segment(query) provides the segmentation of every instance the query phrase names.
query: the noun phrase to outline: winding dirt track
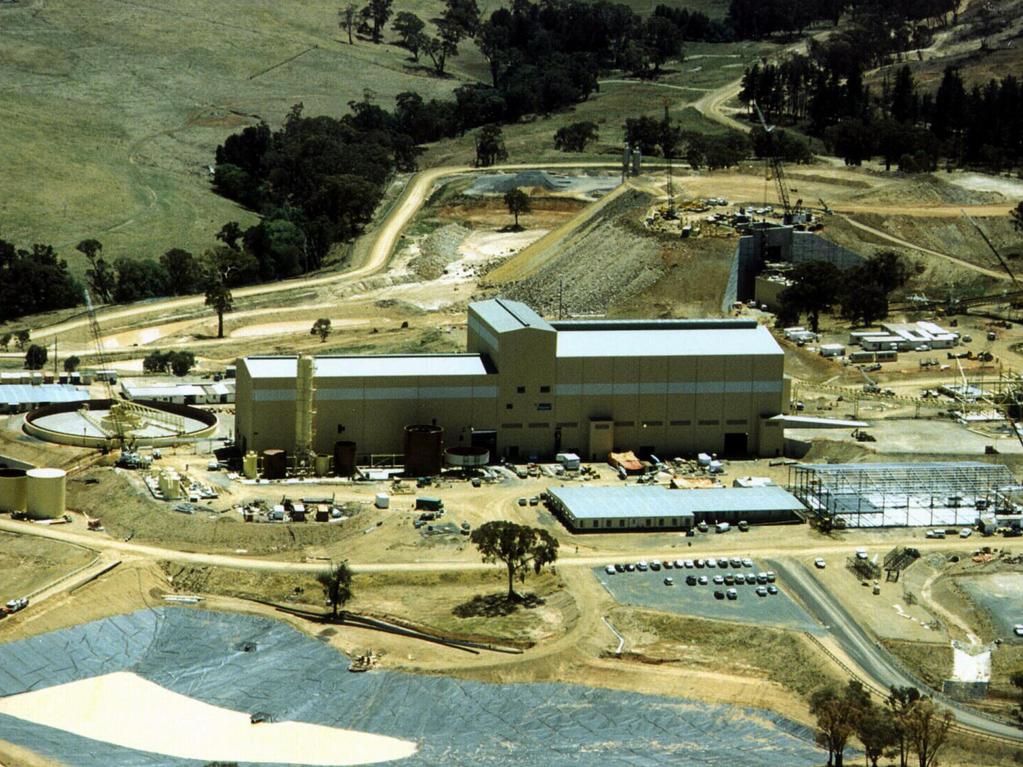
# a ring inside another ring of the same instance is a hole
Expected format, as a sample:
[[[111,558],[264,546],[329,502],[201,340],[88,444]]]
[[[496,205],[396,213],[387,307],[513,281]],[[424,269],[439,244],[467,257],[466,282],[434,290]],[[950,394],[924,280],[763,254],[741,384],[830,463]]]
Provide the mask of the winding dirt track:
[[[479,170],[471,166],[443,166],[419,172],[410,181],[395,204],[379,227],[367,235],[371,240],[366,258],[362,264],[351,270],[317,277],[306,277],[234,289],[232,293],[235,299],[247,298],[291,290],[340,283],[355,282],[378,273],[387,265],[399,236],[429,196],[435,184],[445,178]],[[189,296],[141,303],[122,308],[104,309],[97,313],[100,323],[143,315],[153,315],[204,305],[204,295]],[[579,162],[575,163],[535,163],[492,166],[487,171],[513,171],[538,169],[619,168],[619,162]],[[88,325],[88,317],[81,315],[66,321],[32,330],[33,339],[42,339]]]

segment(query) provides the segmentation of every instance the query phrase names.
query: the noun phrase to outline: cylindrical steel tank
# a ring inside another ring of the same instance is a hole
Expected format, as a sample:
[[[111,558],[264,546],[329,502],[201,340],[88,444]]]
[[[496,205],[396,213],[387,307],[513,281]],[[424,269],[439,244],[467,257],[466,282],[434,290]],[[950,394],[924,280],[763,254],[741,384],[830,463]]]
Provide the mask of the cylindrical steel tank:
[[[443,429],[437,426],[423,425],[413,425],[405,427],[404,438],[404,462],[405,474],[409,476],[435,476],[441,473]]]
[[[248,479],[256,479],[258,472],[258,455],[253,451],[249,451],[243,458],[243,474]]]
[[[485,466],[489,463],[490,455],[488,449],[483,447],[463,447],[458,446],[449,448],[444,451],[445,464],[452,467],[469,468],[477,468]]]
[[[335,475],[349,477],[354,475],[356,470],[356,443],[353,441],[336,441],[334,447],[334,471]]]
[[[26,471],[22,469],[0,469],[0,511],[9,511],[23,512],[26,508],[26,502],[27,484]]]
[[[330,456],[326,455],[321,455],[317,454],[315,460],[315,475],[321,477],[329,474]]]
[[[284,449],[271,448],[263,451],[263,476],[267,479],[284,479],[286,475],[287,463],[287,453]]]
[[[26,490],[26,513],[29,518],[36,519],[50,519],[62,516],[65,511],[65,492],[66,472],[60,469],[52,468],[34,468],[26,472],[27,485]]]

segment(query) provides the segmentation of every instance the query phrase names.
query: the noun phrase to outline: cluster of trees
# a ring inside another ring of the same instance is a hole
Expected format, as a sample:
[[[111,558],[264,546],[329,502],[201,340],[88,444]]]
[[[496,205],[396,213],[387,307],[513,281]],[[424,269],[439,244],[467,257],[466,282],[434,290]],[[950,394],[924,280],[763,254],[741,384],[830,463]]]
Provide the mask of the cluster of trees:
[[[26,315],[76,306],[82,300],[82,287],[68,271],[66,261],[58,257],[51,245],[33,244],[30,249],[20,248],[7,241],[0,239],[0,323]]]
[[[152,352],[143,359],[143,370],[147,373],[166,373],[170,372],[179,377],[187,375],[195,363],[195,355],[188,351],[168,351],[164,352],[156,350]]]
[[[862,80],[866,62],[830,57],[820,44],[807,56],[795,55],[777,64],[756,64],[745,72],[740,98],[751,107],[755,102],[769,119],[799,126],[809,134],[825,139],[831,150],[855,166],[876,155],[884,159],[888,170],[894,165],[907,172],[933,171],[943,157],[949,165],[967,165],[983,167],[996,172],[1023,162],[1023,87],[1017,77],[1010,76],[968,89],[958,68],[946,68],[936,93],[921,93],[907,64],[898,69],[893,78],[885,78],[879,93],[872,93]]]
[[[918,767],[932,767],[937,764],[937,756],[944,745],[953,720],[951,712],[943,709],[913,687],[891,687],[883,705],[875,704],[860,682],[851,679],[844,688],[825,687],[811,695],[810,708],[817,720],[817,743],[828,751],[828,766],[843,767],[845,747],[854,734],[862,745],[866,759],[872,767],[876,767],[881,757],[898,758],[900,767],[907,767],[915,754]]]
[[[30,331],[26,329],[22,329],[13,333],[7,332],[0,335],[0,349],[6,352],[9,348],[10,344],[14,342],[19,350],[24,349],[25,345],[30,339]]]
[[[890,250],[877,253],[861,265],[843,272],[830,262],[812,261],[797,265],[790,274],[792,284],[781,292],[778,322],[784,325],[796,324],[804,313],[813,332],[819,332],[820,315],[840,305],[840,313],[843,318],[865,326],[872,324],[888,316],[889,294],[905,285],[912,273],[911,268],[902,257]]]
[[[301,103],[293,107],[280,130],[273,131],[263,122],[231,136],[216,151],[214,190],[263,215],[260,224],[238,235],[244,239],[244,250],[257,260],[260,279],[278,279],[318,268],[333,243],[353,237],[370,218],[382,194],[385,183],[395,169],[410,170],[415,168],[416,142],[397,128],[392,115],[367,100],[350,103],[351,112],[339,119],[327,117],[303,117]]]
[[[627,119],[624,126],[625,138],[631,145],[638,146],[644,155],[683,158],[695,169],[704,168],[717,169],[736,165],[750,155],[751,145],[749,139],[743,134],[734,131],[723,135],[706,134],[682,129],[678,123],[673,123],[666,117],[659,119],[649,116]]]

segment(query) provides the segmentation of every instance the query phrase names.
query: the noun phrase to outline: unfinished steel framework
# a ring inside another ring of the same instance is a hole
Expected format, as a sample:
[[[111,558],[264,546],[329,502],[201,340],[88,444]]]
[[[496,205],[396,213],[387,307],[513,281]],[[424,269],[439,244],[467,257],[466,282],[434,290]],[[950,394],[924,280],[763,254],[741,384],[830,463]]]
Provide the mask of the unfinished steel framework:
[[[828,521],[838,527],[866,527],[972,525],[982,514],[1003,510],[1011,506],[1008,495],[1019,491],[1020,485],[1006,466],[979,462],[922,462],[914,463],[819,464],[793,465],[789,473],[789,489],[818,519]]]

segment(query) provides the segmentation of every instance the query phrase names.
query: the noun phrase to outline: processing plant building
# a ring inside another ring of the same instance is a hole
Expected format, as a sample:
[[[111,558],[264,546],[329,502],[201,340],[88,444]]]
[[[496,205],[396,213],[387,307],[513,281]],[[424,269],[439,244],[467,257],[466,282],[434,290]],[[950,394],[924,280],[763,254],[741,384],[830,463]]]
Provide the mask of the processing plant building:
[[[403,453],[406,426],[416,424],[441,428],[446,447],[485,447],[493,458],[517,460],[571,452],[599,461],[618,448],[669,456],[698,453],[780,455],[783,447],[783,424],[777,419],[787,398],[782,351],[767,329],[751,320],[547,321],[523,303],[496,299],[469,304],[466,354],[432,355],[324,356],[315,359],[312,398],[315,452],[329,454],[337,441],[354,442],[360,457]],[[295,403],[309,398],[298,394],[298,356],[259,356],[238,360],[236,436],[243,452],[277,448],[290,451],[298,447]]]

